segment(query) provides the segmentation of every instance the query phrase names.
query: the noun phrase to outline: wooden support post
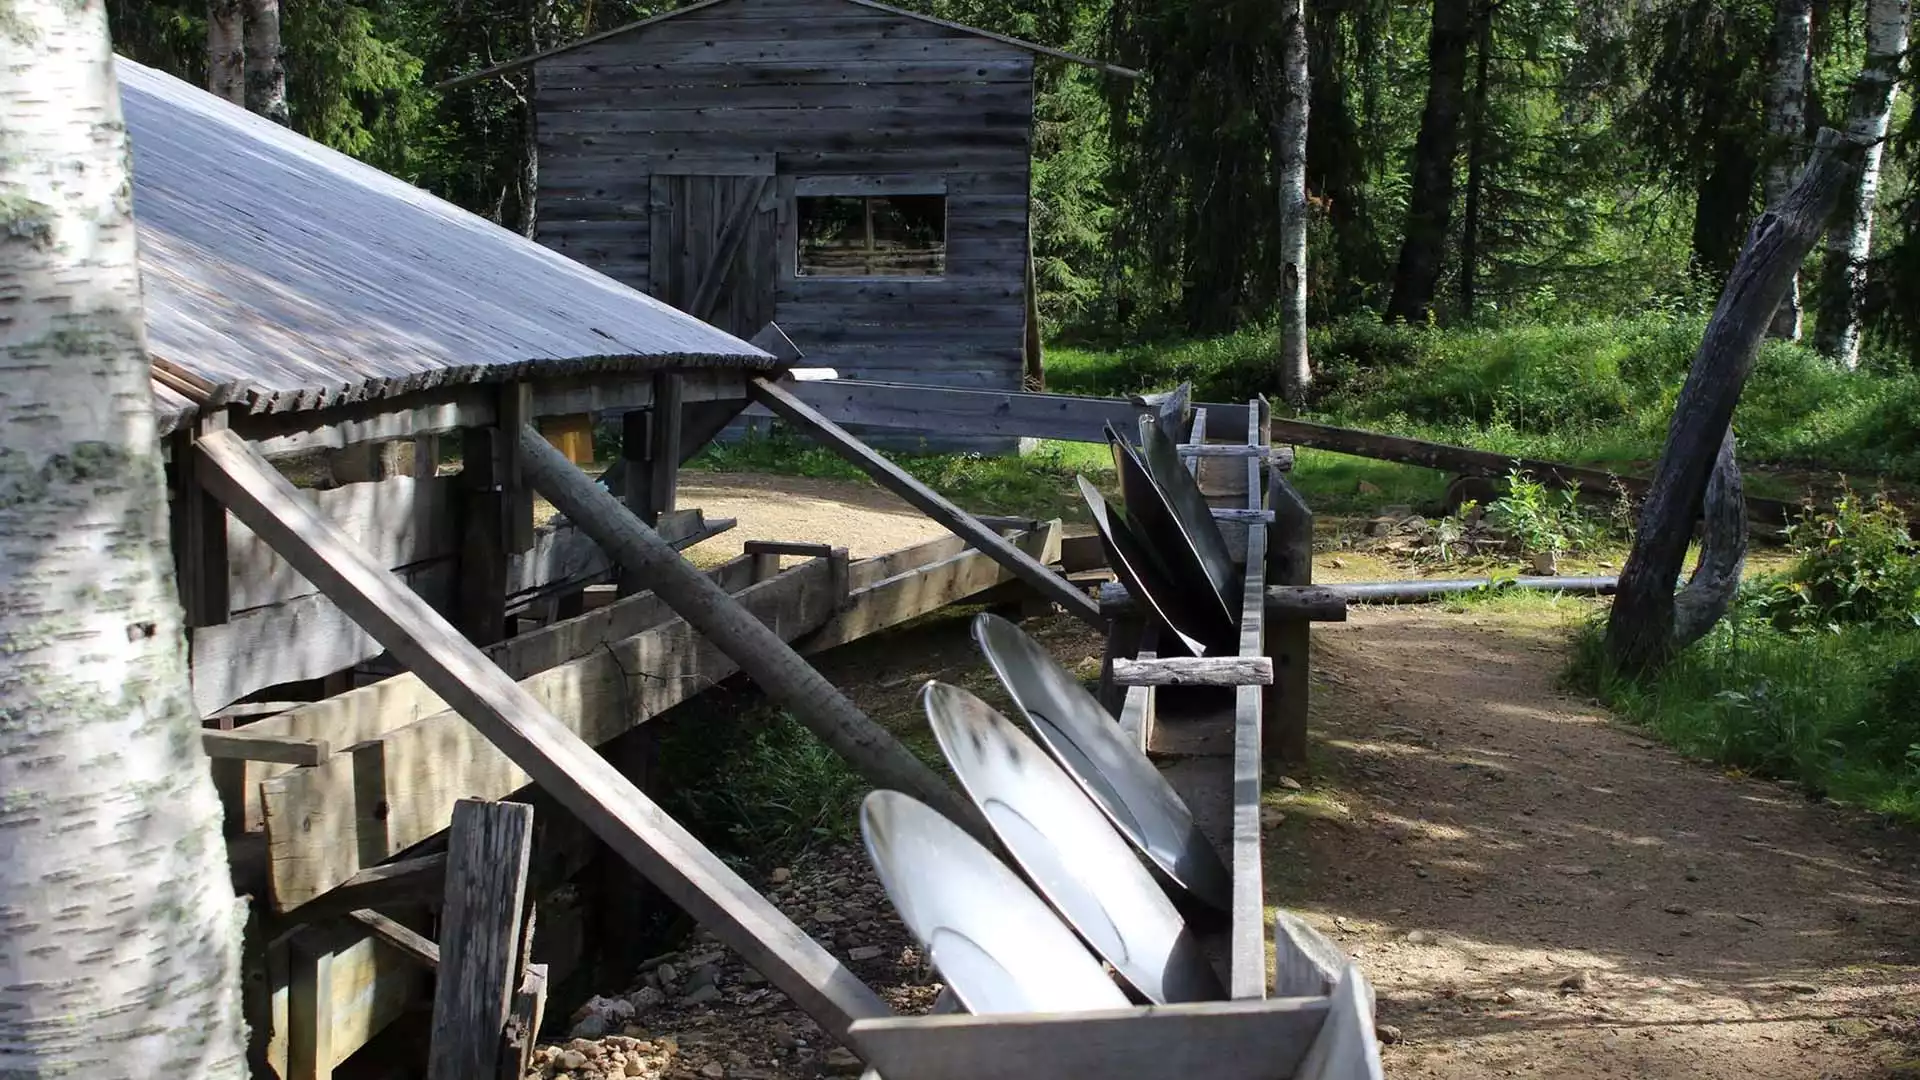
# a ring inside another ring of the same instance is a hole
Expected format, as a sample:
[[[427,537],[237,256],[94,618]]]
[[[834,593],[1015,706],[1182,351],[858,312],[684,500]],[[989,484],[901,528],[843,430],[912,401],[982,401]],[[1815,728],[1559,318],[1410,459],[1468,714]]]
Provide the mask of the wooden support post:
[[[1274,683],[1266,694],[1263,747],[1270,763],[1294,768],[1307,763],[1310,684],[1310,619],[1296,616],[1276,619],[1267,629],[1267,655],[1272,659]],[[1271,470],[1268,479],[1268,502],[1276,520],[1270,528],[1268,576],[1276,584],[1298,587],[1311,586],[1313,521],[1311,510],[1280,470]]]
[[[512,383],[501,387],[498,430],[502,433],[501,449],[502,467],[499,476],[505,513],[504,540],[508,553],[525,552],[533,546],[535,527],[533,516],[533,494],[523,475],[520,446],[515,434],[533,420],[532,386],[528,383]]]
[[[175,437],[172,456],[177,485],[171,508],[177,578],[187,629],[226,624],[230,610],[226,509],[204,491],[190,446],[201,434],[227,428],[227,415],[224,409],[212,409],[197,418],[191,429]]]
[[[779,988],[836,1039],[846,1039],[854,1020],[888,1016],[888,1009],[869,988],[615,770],[401,582],[362,553],[241,438],[223,432],[196,449],[211,465],[208,488],[302,573],[524,769],[530,777],[656,883],[674,901]],[[522,432],[544,448],[544,440],[523,425]]]
[[[620,564],[643,575],[649,587],[687,621],[875,786],[914,795],[991,845],[993,834],[977,808],[865,714],[764,623],[748,614],[736,600],[684,559],[658,535],[528,429],[522,429],[522,441],[528,473],[534,486]]]
[[[334,1056],[331,1040],[333,1025],[331,1005],[333,999],[332,976],[333,947],[323,935],[310,928],[296,933],[288,942],[289,971],[287,1056],[289,1080],[330,1080],[333,1074]]]
[[[1119,660],[1137,655],[1141,647],[1141,640],[1149,625],[1137,609],[1134,613],[1112,616],[1107,624],[1097,696],[1103,708],[1117,718],[1122,711],[1127,688],[1119,684],[1114,677],[1115,664]]]
[[[755,398],[785,420],[801,428],[925,514],[963,538],[1051,600],[1062,605],[1066,611],[1099,629],[1107,628],[1092,600],[1073,585],[1006,541],[1003,537],[898,467],[771,380],[757,376],[749,380],[749,390]]]
[[[520,932],[533,830],[533,809],[527,805],[463,799],[456,803],[452,817],[440,946],[440,970],[434,1002],[429,1080],[469,1080],[497,1076],[502,1040],[518,981]]]
[[[500,428],[473,427],[461,431],[462,469],[460,476],[462,527],[458,585],[455,606],[455,621],[469,641],[480,646],[491,645],[506,638],[505,609],[508,585],[509,559],[506,519],[505,475],[506,457]]]
[[[657,516],[652,516],[654,474],[649,458],[654,413],[650,410],[634,410],[621,415],[622,430],[620,444],[619,474],[615,479],[618,486],[611,489],[633,513],[651,526],[658,526]],[[618,595],[627,596],[646,590],[642,578],[632,570],[621,566],[617,571]]]
[[[672,511],[676,505],[682,423],[683,377],[674,373],[659,373],[654,378],[653,422],[649,443],[649,464],[651,469],[650,494],[651,500],[643,519],[651,526],[657,523],[662,515]]]

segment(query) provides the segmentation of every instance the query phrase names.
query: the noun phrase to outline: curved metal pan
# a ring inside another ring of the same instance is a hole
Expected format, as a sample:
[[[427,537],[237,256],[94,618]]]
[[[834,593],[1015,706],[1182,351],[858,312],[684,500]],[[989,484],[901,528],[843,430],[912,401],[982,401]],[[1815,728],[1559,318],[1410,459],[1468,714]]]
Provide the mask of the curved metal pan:
[[[1154,1004],[1220,999],[1225,992],[1185,921],[1129,845],[1087,795],[1035,742],[970,691],[931,681],[922,690],[923,705],[938,743],[962,784],[1024,873],[1059,913],[1135,989]]]
[[[1191,811],[1137,745],[1130,744],[1097,700],[1037,642],[1006,620],[983,612],[972,623],[973,636],[1001,682],[1049,751],[1121,833],[1142,854],[1165,885],[1223,913],[1230,910],[1231,878],[1212,845],[1194,823]]]
[[[1189,631],[1189,627],[1205,633],[1212,628],[1203,620],[1195,627],[1186,606],[1170,604],[1169,598],[1179,596],[1180,590],[1170,582],[1150,551],[1135,537],[1125,521],[1114,514],[1111,503],[1082,476],[1076,478],[1083,497],[1088,505],[1109,563],[1132,596],[1148,608],[1177,638],[1191,656],[1205,655],[1206,645]]]
[[[1168,496],[1134,447],[1109,423],[1106,432],[1129,525],[1158,558],[1173,584],[1179,587],[1179,597],[1193,626],[1215,625],[1202,639],[1211,642],[1225,642],[1237,631],[1237,615],[1223,586],[1231,585],[1232,563],[1210,567],[1189,534],[1192,527],[1178,516]],[[1218,535],[1209,513],[1203,527]]]
[[[1128,1006],[1127,997],[1080,940],[1031,889],[982,845],[937,812],[910,797],[894,791],[876,790],[868,794],[861,807],[861,828],[870,859],[906,927],[925,948],[954,995],[973,1014],[1074,1011]]]
[[[1207,577],[1230,611],[1236,610],[1241,585],[1238,571],[1210,509],[1193,476],[1181,461],[1176,445],[1161,424],[1150,422],[1141,426],[1142,457],[1155,483],[1162,493],[1185,534],[1193,544],[1206,570]]]

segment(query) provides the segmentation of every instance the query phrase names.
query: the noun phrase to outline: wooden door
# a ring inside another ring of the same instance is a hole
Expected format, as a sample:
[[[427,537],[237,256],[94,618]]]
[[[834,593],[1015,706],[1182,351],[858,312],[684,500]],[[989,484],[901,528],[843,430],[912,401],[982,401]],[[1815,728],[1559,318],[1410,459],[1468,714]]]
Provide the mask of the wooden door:
[[[774,319],[777,239],[776,187],[770,175],[655,175],[650,186],[650,294],[738,337],[749,338]]]

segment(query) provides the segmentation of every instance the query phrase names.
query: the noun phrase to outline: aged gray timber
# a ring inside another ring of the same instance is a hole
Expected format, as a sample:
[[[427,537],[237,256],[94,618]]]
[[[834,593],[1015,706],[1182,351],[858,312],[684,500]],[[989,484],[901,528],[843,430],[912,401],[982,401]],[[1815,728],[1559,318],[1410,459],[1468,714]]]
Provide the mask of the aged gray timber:
[[[527,805],[462,799],[453,808],[440,941],[440,969],[434,1001],[428,1080],[465,1080],[495,1076],[498,1070],[498,1055],[519,972],[517,955],[533,833],[533,810]]]
[[[1229,939],[1229,992],[1234,999],[1264,998],[1267,993],[1267,966],[1261,809],[1265,699],[1270,695],[1257,685],[1239,685],[1235,690],[1233,739],[1231,869],[1233,885]],[[1267,659],[1266,590],[1268,526],[1258,522],[1247,525],[1245,566],[1240,621],[1239,658]],[[1269,441],[1265,401],[1250,402],[1246,424],[1246,445],[1263,446]],[[1245,506],[1259,509],[1265,494],[1261,481],[1261,458],[1244,458]]]
[[[966,513],[789,393],[785,386],[763,379],[754,379],[749,388],[757,400],[826,445],[880,483],[996,561],[1048,599],[1062,605],[1067,612],[1099,628],[1105,628],[1096,604],[1078,589]]]
[[[231,402],[246,412],[286,412],[395,396],[432,387],[576,372],[612,373],[687,366],[772,367],[766,354],[515,234],[271,122],[223,104],[196,87],[124,58],[116,61],[122,102],[133,149],[133,192],[150,349],[169,389],[161,415],[163,431],[177,424],[201,402]]]
[[[220,432],[196,448],[211,464],[209,489],[296,562],[298,569],[373,629],[387,647],[527,769],[534,779],[690,914],[768,978],[836,1039],[845,1039],[854,1021],[888,1016],[888,1008],[851,971],[811,939],[501,671],[428,606],[358,552],[296,495],[294,489],[237,437]]]
[[[887,732],[866,716],[776,633],[742,609],[738,602],[679,555],[677,551],[529,427],[521,427],[520,442],[529,478],[536,489],[586,530],[626,568],[639,575],[686,620],[848,762],[877,786],[910,793],[984,839],[993,835],[977,809]]]
[[[849,375],[1011,390],[1020,386],[1027,301],[1028,195],[1035,57],[1065,55],[1044,47],[861,0],[723,0],[676,11],[468,76],[463,81],[531,65],[539,158],[538,240],[743,337],[755,317],[777,319],[810,360]],[[946,213],[944,269],[928,277],[799,274],[796,198],[905,194],[944,196]]]
[[[1165,686],[1261,686],[1273,683],[1272,661],[1265,657],[1214,657],[1114,658],[1111,678],[1115,685],[1124,687]]]

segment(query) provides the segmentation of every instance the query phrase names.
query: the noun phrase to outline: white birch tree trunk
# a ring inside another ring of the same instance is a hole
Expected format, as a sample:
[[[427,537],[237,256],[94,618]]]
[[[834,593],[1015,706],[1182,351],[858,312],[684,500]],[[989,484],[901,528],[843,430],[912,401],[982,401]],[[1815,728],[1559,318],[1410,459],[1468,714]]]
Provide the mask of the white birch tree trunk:
[[[1304,403],[1313,383],[1307,340],[1307,207],[1306,174],[1310,92],[1304,0],[1283,0],[1283,62],[1285,90],[1277,136],[1280,199],[1282,278],[1280,306],[1282,392],[1287,402],[1297,405]]]
[[[1778,206],[1795,181],[1803,156],[1801,148],[1806,126],[1807,86],[1810,64],[1812,0],[1775,0],[1773,28],[1769,46],[1767,80],[1764,98],[1764,120],[1769,142],[1763,190],[1766,207]],[[1799,281],[1796,274],[1768,332],[1771,337],[1799,341],[1802,327]]]
[[[244,0],[245,85],[244,104],[246,108],[284,126],[289,124],[289,116],[279,0]]]
[[[208,66],[209,89],[216,95],[242,107],[246,104],[245,56],[243,37],[243,11],[240,0],[208,0]]]
[[[102,0],[10,0],[0,35],[0,106],[8,145],[0,160],[0,498],[0,1076],[222,1080],[245,1077],[240,969],[242,914],[230,884],[218,806],[189,693],[181,615],[173,586],[161,457],[153,420],[125,134]]]
[[[1866,10],[1866,53],[1862,71],[1854,82],[1848,105],[1847,134],[1868,147],[1858,175],[1843,196],[1827,238],[1815,337],[1818,350],[1850,370],[1858,365],[1861,343],[1861,322],[1880,169],[1910,23],[1910,0],[1868,0]]]

